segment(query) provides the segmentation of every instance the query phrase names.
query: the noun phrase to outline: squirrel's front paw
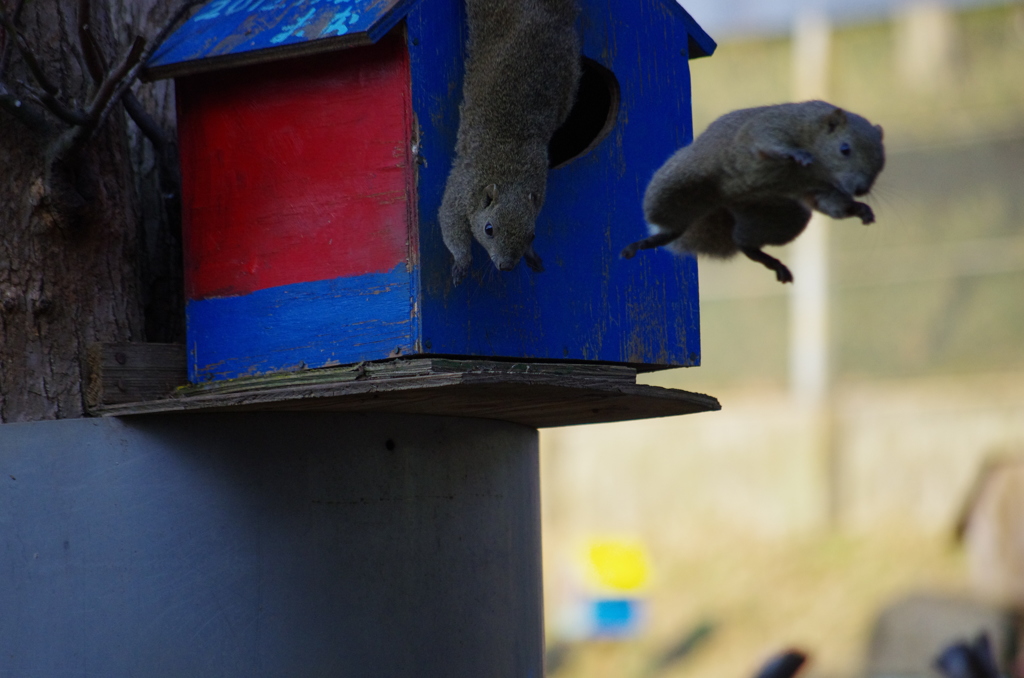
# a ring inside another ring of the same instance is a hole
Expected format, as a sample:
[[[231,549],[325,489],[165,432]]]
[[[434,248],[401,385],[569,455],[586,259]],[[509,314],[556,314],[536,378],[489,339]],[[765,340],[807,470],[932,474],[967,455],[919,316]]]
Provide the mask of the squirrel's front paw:
[[[860,218],[863,224],[869,224],[875,222],[875,216],[871,208],[866,204],[858,202],[854,202],[850,210],[850,216],[855,216]]]
[[[640,246],[641,242],[639,241],[630,244],[624,248],[621,252],[620,257],[626,259],[630,259],[634,257]]]
[[[461,262],[457,261],[453,263],[451,271],[453,286],[458,286],[463,281],[467,274],[469,267],[468,262]]]
[[[524,260],[530,269],[535,272],[543,272],[544,268],[542,260],[531,247],[524,255]]]

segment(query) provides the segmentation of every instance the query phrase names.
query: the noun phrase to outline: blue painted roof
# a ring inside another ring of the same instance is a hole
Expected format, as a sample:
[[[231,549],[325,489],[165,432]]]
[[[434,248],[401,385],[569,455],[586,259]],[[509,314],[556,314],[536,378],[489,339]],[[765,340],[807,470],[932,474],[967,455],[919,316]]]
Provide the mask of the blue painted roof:
[[[201,71],[323,51],[344,47],[374,43],[403,18],[418,0],[210,0],[164,42],[147,64],[148,78],[166,78]]]
[[[685,9],[674,0],[666,0],[672,6],[685,25],[688,35],[688,58],[696,58],[712,55],[718,45],[701,27]]]
[[[147,79],[158,79],[287,57],[326,51],[343,47],[375,43],[407,14],[419,0],[210,0],[164,42],[147,64]],[[688,54],[690,58],[710,55],[716,47],[715,42],[675,0],[662,0],[674,8],[676,14],[683,22],[689,35]]]

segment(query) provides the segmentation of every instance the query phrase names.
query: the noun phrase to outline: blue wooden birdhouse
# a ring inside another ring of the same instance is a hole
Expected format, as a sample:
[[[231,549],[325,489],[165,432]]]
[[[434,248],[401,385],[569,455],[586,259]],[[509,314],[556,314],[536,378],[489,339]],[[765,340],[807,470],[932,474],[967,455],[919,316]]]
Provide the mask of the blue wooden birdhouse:
[[[547,270],[535,274],[524,265],[499,273],[480,248],[474,254],[472,271],[459,287],[450,283],[451,258],[442,241],[437,214],[454,151],[461,96],[466,29],[463,0],[211,0],[167,40],[148,65],[150,78],[175,78],[182,168],[189,376],[193,383],[411,355],[521,360],[596,361],[653,369],[698,364],[700,353],[696,262],[660,251],[631,261],[618,259],[621,247],[646,235],[640,201],[649,178],[668,156],[692,139],[688,59],[711,54],[716,45],[674,0],[581,0],[583,76],[574,112],[553,140],[546,201],[537,222],[535,246]]]

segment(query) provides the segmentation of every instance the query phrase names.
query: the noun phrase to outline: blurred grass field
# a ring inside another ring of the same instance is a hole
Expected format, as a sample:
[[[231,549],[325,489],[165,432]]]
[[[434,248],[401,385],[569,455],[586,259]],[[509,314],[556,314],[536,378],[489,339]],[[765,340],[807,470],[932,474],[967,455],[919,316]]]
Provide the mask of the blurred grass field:
[[[740,678],[750,676],[770,653],[788,647],[799,647],[813,657],[804,674],[808,678],[845,678],[859,675],[876,613],[894,598],[918,591],[961,593],[966,592],[966,572],[961,550],[946,537],[921,535],[918,530],[893,528],[883,533],[856,536],[833,534],[767,541],[716,531],[694,541],[691,548],[661,553],[652,548],[654,574],[646,632],[635,640],[586,642],[573,645],[563,666],[552,675],[562,678],[622,678],[650,676],[650,663],[701,623],[710,622],[715,630],[693,652],[655,675],[671,678]]]

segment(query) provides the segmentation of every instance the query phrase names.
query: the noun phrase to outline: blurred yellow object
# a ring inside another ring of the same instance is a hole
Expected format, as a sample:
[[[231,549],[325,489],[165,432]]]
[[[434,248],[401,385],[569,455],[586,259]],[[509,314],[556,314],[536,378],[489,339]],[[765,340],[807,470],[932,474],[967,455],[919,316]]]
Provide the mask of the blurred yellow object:
[[[588,583],[598,590],[622,593],[637,592],[647,584],[649,577],[648,559],[643,545],[636,540],[603,539],[589,541],[587,548],[586,568]]]

